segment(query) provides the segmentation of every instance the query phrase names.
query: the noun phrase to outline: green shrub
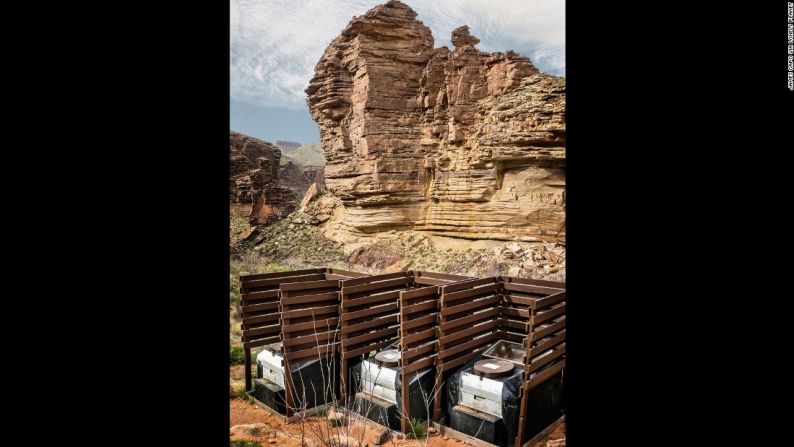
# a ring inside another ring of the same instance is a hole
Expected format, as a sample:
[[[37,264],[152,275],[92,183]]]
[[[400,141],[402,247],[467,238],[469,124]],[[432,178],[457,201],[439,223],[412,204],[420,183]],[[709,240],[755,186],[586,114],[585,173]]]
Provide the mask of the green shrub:
[[[250,402],[251,401],[251,397],[247,394],[245,386],[245,384],[242,384],[242,386],[238,387],[237,391],[239,399]]]
[[[417,418],[410,418],[410,424],[411,430],[406,435],[406,437],[422,438],[426,436],[426,428],[424,422]]]
[[[230,364],[240,364],[245,362],[244,351],[242,345],[230,345]]]
[[[230,399],[238,398],[243,398],[245,401],[248,397],[246,393],[245,383],[235,383],[230,385]]]
[[[258,441],[248,440],[237,440],[233,441],[230,441],[230,446],[233,447],[261,447],[261,445]]]

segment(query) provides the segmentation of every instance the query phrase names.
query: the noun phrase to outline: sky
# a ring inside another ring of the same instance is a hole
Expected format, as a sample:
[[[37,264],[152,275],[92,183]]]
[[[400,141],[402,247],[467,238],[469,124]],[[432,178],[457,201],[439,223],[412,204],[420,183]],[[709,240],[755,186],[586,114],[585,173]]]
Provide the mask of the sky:
[[[267,141],[286,140],[302,143],[319,142],[319,132],[308,111],[303,90],[307,87],[315,66],[325,49],[354,16],[360,15],[387,0],[230,0],[230,129]],[[435,47],[452,46],[449,40],[452,30],[468,24],[471,34],[480,39],[477,49],[490,52],[513,50],[529,58],[541,71],[565,77],[565,0],[402,0],[417,12],[417,18],[431,29]]]

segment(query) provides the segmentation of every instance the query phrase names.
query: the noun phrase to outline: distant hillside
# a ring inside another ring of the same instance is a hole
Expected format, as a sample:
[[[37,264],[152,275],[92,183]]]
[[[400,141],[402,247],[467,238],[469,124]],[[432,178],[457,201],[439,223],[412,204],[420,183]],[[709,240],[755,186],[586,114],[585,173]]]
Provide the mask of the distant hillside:
[[[291,161],[295,164],[303,166],[324,166],[326,163],[323,152],[319,144],[311,143],[300,146],[296,149],[290,150],[280,145],[278,145],[282,150],[281,164],[283,165],[290,161]]]
[[[291,141],[277,140],[275,143],[276,146],[284,152],[292,152],[298,149],[302,145],[299,143]]]

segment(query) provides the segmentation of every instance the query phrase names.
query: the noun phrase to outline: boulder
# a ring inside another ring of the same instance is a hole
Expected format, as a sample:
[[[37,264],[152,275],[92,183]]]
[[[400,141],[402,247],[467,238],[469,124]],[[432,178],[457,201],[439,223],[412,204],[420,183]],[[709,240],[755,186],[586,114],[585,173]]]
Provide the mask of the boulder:
[[[245,437],[256,437],[261,435],[265,433],[269,430],[269,425],[262,423],[257,423],[253,424],[246,424],[236,425],[230,428],[230,436]]]
[[[378,427],[374,429],[367,432],[367,436],[365,438],[367,442],[373,445],[381,445],[386,443],[390,439],[391,435],[390,430],[384,427]]]
[[[476,49],[478,39],[464,26],[452,32],[453,49],[433,47],[433,35],[408,5],[398,1],[390,1],[352,19],[321,56],[306,92],[311,114],[320,129],[320,142],[326,161],[324,176],[327,190],[342,201],[343,231],[353,238],[393,230],[415,230],[442,236],[513,241],[565,242],[565,79],[540,72],[528,58],[511,51],[490,53]]]

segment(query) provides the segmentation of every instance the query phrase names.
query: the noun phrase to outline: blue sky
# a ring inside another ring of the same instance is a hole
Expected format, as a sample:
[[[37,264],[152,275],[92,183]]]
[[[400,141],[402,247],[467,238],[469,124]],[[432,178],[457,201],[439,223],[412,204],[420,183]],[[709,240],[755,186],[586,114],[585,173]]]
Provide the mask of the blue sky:
[[[230,103],[230,128],[235,131],[273,143],[278,140],[294,141],[302,144],[311,142],[315,143],[319,142],[319,129],[311,118],[307,106],[296,110],[284,107],[267,107],[254,103],[237,101],[233,99]]]
[[[230,9],[230,128],[267,141],[288,140],[304,143],[319,141],[319,133],[308,112],[303,91],[312,75],[315,65],[328,45],[342,30],[353,16],[360,15],[385,0],[231,0]],[[481,40],[477,47],[484,51],[501,51],[512,50],[529,57],[541,71],[560,76],[565,76],[565,0],[402,0],[418,13],[417,19],[432,29],[436,47],[445,46],[452,47],[449,41],[451,31],[461,25],[468,25],[471,33]]]

